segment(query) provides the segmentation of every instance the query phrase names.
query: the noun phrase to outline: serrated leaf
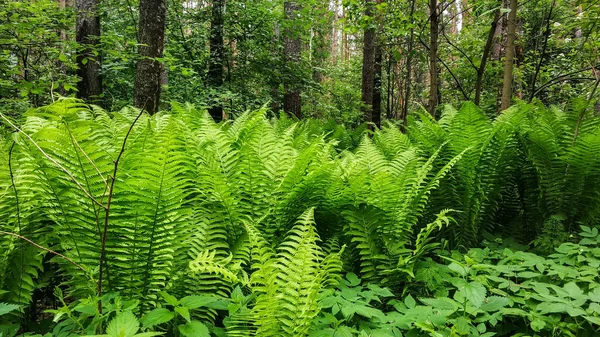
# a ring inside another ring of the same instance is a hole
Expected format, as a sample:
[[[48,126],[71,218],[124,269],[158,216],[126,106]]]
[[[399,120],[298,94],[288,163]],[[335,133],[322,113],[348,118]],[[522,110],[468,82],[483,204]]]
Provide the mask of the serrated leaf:
[[[542,330],[545,326],[546,324],[543,320],[539,319],[534,319],[530,324],[531,328],[535,331],[538,332]]]
[[[477,282],[473,281],[460,286],[458,289],[473,305],[474,307],[479,308],[484,302],[486,295],[486,288],[481,284]]]
[[[484,311],[491,312],[500,310],[508,305],[508,298],[504,297],[496,296],[489,296],[489,297],[485,299],[484,303],[481,305],[480,309]]]
[[[189,310],[185,307],[175,307],[174,311],[178,313],[188,322],[192,321],[191,320]]]
[[[6,303],[0,302],[0,316],[4,315],[8,313],[19,309],[20,307],[19,305]]]
[[[439,310],[448,310],[454,312],[459,309],[459,304],[455,301],[449,298],[441,297],[439,298],[419,298],[420,301],[427,305]]]
[[[163,308],[156,308],[147,314],[140,320],[144,329],[150,328],[154,326],[162,324],[167,322],[174,318],[175,313],[167,309]]]
[[[192,296],[187,296],[183,298],[179,301],[180,305],[185,307],[189,309],[196,309],[201,307],[205,307],[210,304],[217,301],[219,298],[212,296],[206,296],[194,295]]]
[[[173,296],[164,291],[159,292],[159,293],[166,303],[173,306],[177,306],[179,303],[176,297]]]
[[[451,270],[457,273],[462,276],[466,276],[467,274],[467,269],[462,266],[454,262],[453,262],[447,267]]]
[[[116,316],[109,324],[106,331],[109,336],[114,337],[132,337],[136,334],[139,329],[139,323],[137,319],[132,312],[123,312]]]
[[[186,337],[211,337],[208,328],[202,323],[198,321],[191,321],[184,325],[179,325],[178,327],[181,334]]]

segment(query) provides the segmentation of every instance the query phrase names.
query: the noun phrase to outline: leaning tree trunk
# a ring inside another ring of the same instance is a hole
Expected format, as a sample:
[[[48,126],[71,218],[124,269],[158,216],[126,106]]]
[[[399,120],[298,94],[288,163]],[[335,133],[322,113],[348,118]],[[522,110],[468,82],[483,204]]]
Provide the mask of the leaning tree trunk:
[[[515,54],[516,26],[516,22],[517,0],[510,0],[510,12],[508,16],[507,29],[507,35],[505,57],[504,71],[501,104],[501,110],[506,110],[510,105],[512,97],[513,73],[513,66]]]
[[[363,45],[362,83],[362,95],[361,95],[363,106],[363,118],[365,122],[373,122],[373,100],[375,71],[375,54],[376,50],[375,39],[376,32],[374,26],[370,25],[364,30]],[[365,11],[365,15],[370,17],[373,16],[373,8],[376,0],[365,0],[366,7]]]
[[[101,98],[102,90],[102,83],[100,75],[101,64],[100,51],[98,47],[101,33],[100,28],[100,18],[97,12],[98,0],[75,0],[76,16],[76,41],[79,45],[77,56],[77,75],[81,78],[77,84],[77,97],[88,100],[94,103],[99,103]]]
[[[158,111],[160,101],[162,65],[159,60],[163,55],[165,32],[166,8],[165,0],[140,0],[140,13],[138,37],[139,46],[138,51],[140,59],[138,60],[136,68],[136,75],[134,87],[134,106],[145,110],[152,115]]]
[[[210,54],[208,76],[207,80],[210,86],[218,90],[223,86],[223,71],[224,49],[224,36],[223,17],[225,4],[225,0],[214,0],[212,6],[212,15],[209,41],[210,49]],[[216,122],[223,120],[223,108],[221,102],[217,102],[209,108],[209,113]]]
[[[284,31],[284,60],[288,69],[291,69],[294,73],[299,70],[299,66],[301,50],[301,44],[299,32],[294,23],[297,19],[298,14],[301,8],[297,2],[293,1],[286,1],[284,4],[285,17],[288,22]],[[301,93],[299,84],[293,80],[296,76],[286,76],[284,83],[284,111],[290,115],[294,115],[299,119],[302,117],[301,112]]]
[[[430,14],[430,28],[429,73],[430,77],[429,104],[429,111],[432,116],[435,116],[438,103],[439,79],[438,62],[437,58],[439,27],[439,8],[437,0],[429,0]]]
[[[496,31],[496,27],[500,18],[500,10],[498,9],[495,13],[486,42],[481,59],[480,64],[477,70],[477,76],[475,88],[475,96],[474,103],[479,106],[480,105],[482,88],[483,86],[483,77],[488,59],[492,48],[494,38]]]

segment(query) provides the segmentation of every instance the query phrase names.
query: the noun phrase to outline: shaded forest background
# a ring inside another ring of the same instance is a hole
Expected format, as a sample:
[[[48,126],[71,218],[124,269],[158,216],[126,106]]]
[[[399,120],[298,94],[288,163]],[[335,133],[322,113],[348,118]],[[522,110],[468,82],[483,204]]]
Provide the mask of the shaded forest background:
[[[561,104],[575,97],[585,97],[592,105],[600,76],[598,68],[600,39],[598,24],[600,5],[597,0],[568,1],[546,0],[516,1],[462,0],[458,1],[334,0],[328,1],[216,0],[212,1],[136,0],[40,0],[36,1],[9,1],[0,3],[0,98],[5,109],[17,115],[29,107],[47,104],[61,96],[76,96],[110,110],[133,104],[150,112],[168,108],[171,101],[190,102],[209,108],[214,119],[232,118],[244,111],[268,104],[275,116],[284,111],[299,118],[322,117],[351,126],[367,121],[380,125],[380,119],[405,120],[406,114],[422,107],[435,116],[443,104],[471,100],[490,114],[503,110],[516,100],[530,101],[538,99],[547,104]]]

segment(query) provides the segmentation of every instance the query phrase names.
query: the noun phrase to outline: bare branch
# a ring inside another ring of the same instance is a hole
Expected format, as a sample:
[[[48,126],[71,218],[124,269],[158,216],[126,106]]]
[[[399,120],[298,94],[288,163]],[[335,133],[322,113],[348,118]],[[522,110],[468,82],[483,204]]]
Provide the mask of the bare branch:
[[[42,246],[36,243],[25,237],[18,234],[4,231],[0,231],[0,234],[12,236],[27,242],[36,247],[52,254],[58,256],[77,267],[79,269],[85,272],[86,272],[85,268],[84,268],[80,265],[64,255],[50,249]]]

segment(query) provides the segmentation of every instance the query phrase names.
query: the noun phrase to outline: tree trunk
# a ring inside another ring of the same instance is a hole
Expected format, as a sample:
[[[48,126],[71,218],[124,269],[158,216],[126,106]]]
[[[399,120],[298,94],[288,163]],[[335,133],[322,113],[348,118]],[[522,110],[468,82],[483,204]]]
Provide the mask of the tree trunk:
[[[223,84],[223,72],[224,50],[224,32],[223,19],[225,4],[225,0],[213,0],[212,7],[212,12],[210,32],[209,42],[210,50],[210,54],[208,76],[208,84],[219,92]],[[220,122],[223,118],[223,108],[219,98],[217,96],[217,100],[209,109],[209,113],[216,122]]]
[[[479,68],[477,70],[477,78],[475,88],[475,97],[474,102],[476,105],[480,105],[482,87],[483,83],[483,77],[488,58],[491,51],[492,46],[494,38],[496,31],[496,27],[500,18],[500,10],[497,10],[492,21],[486,44],[483,51]]]
[[[284,60],[289,73],[284,82],[284,111],[290,115],[294,115],[301,120],[301,91],[297,81],[294,80],[299,67],[301,51],[301,42],[299,32],[294,23],[297,19],[298,14],[301,9],[301,5],[294,1],[288,1],[284,2],[285,21],[288,21],[284,30]]]
[[[406,62],[405,88],[401,117],[403,124],[405,127],[407,122],[408,108],[410,99],[412,82],[411,83],[412,69],[412,60],[414,45],[414,27],[411,26],[408,44]],[[413,17],[415,8],[415,4],[416,0],[411,0],[411,7],[409,17],[410,23],[413,23],[414,19]]]
[[[429,65],[430,84],[429,97],[429,111],[431,115],[435,117],[438,104],[438,88],[439,82],[437,58],[439,25],[439,6],[437,0],[429,0],[430,14],[430,44]]]
[[[516,23],[517,0],[510,0],[510,12],[508,16],[507,29],[507,38],[505,56],[504,72],[501,103],[501,110],[505,110],[510,106],[512,97],[513,73],[513,65],[515,53],[516,27]]]
[[[362,95],[361,95],[363,106],[363,120],[366,122],[372,122],[374,85],[375,73],[375,38],[376,32],[374,27],[371,25],[364,29],[363,52],[362,77]],[[373,17],[373,7],[375,3],[375,0],[365,0],[366,9],[365,10],[365,15],[369,17]]]
[[[102,83],[100,75],[101,63],[100,51],[98,47],[101,32],[100,27],[100,18],[97,13],[98,0],[75,0],[76,15],[76,41],[79,45],[77,56],[77,75],[81,78],[77,85],[78,92],[77,97],[88,100],[95,103],[99,103],[101,99],[102,89]]]
[[[166,7],[165,0],[140,0],[140,14],[138,34],[138,43],[139,41],[138,53],[140,58],[137,63],[136,70],[136,75],[134,87],[134,105],[152,114],[156,113],[159,108],[161,89],[161,84],[162,65],[156,58],[162,58],[163,54],[165,33]]]
[[[379,43],[377,43],[375,49],[374,72],[373,94],[372,109],[372,121],[379,129],[381,126],[381,117],[382,85],[382,51],[381,47]]]

